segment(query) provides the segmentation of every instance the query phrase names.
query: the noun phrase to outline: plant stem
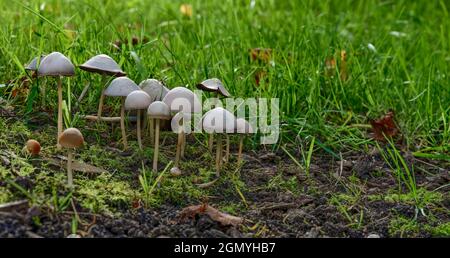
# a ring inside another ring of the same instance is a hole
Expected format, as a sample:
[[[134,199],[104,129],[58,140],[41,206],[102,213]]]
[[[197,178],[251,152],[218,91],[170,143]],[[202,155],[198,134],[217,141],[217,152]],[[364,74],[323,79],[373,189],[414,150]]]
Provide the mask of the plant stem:
[[[179,165],[180,158],[181,152],[181,148],[183,136],[182,137],[183,130],[184,129],[180,126],[178,130],[178,136],[177,147],[176,154],[175,165],[173,166],[178,167]]]
[[[105,86],[107,79],[106,75],[102,75],[102,83],[101,81],[102,90],[99,102],[98,110],[97,115],[98,121],[100,121],[101,120],[102,112],[104,101],[104,97],[105,97],[104,93],[105,89]]]
[[[180,149],[181,153],[181,157],[184,158],[186,142],[186,134],[184,133],[184,129],[183,131],[182,138],[181,151]]]
[[[124,149],[126,149],[128,148],[127,137],[125,130],[125,108],[124,104],[125,100],[125,97],[122,97],[121,105],[120,124],[121,128],[122,138]]]
[[[220,175],[221,162],[222,156],[222,135],[220,134],[218,134],[217,138],[216,161],[216,176],[219,177]]]
[[[229,161],[230,151],[230,138],[228,134],[226,134],[226,147],[225,162],[228,162]]]
[[[61,149],[61,145],[59,143],[59,137],[62,133],[63,124],[62,123],[62,97],[63,99],[62,92],[62,78],[60,77],[58,77],[58,111],[57,134],[57,149],[59,150]]]
[[[158,158],[159,150],[159,139],[160,123],[160,119],[156,119],[155,124],[156,124],[155,133],[155,140],[154,138],[155,146],[154,150],[153,165],[153,169],[156,173],[157,171]]]
[[[73,183],[72,166],[72,151],[69,149],[68,153],[67,166],[68,185],[71,188],[73,188]]]
[[[239,146],[237,162],[239,164],[242,160],[243,143],[244,137],[244,136],[242,135],[238,136],[240,137],[239,142]]]
[[[141,111],[139,108],[137,111],[137,134],[139,149],[142,150],[141,132]]]
[[[208,149],[211,154],[213,150],[213,146],[214,136],[212,132],[209,136],[208,145]]]

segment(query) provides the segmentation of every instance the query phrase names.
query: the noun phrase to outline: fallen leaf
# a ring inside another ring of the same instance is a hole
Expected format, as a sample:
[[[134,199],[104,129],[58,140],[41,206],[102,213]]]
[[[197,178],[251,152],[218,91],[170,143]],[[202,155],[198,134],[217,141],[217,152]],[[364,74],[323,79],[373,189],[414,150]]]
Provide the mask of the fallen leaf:
[[[340,77],[341,81],[346,81],[348,79],[347,64],[347,54],[345,50],[341,50],[340,55],[341,62],[340,63]]]
[[[385,136],[390,137],[394,137],[398,135],[399,131],[398,127],[394,121],[394,112],[390,110],[387,114],[380,118],[375,120],[371,120],[370,123],[372,127],[373,133],[373,138],[376,140],[381,141],[385,141]]]
[[[192,5],[188,4],[183,4],[180,6],[180,10],[181,14],[185,16],[186,17],[191,18],[193,14],[193,10]]]
[[[200,214],[204,214],[208,215],[211,219],[219,223],[224,226],[236,226],[242,223],[243,219],[242,218],[231,215],[221,212],[220,211],[205,203],[203,204],[190,206],[183,209],[180,213],[180,217],[182,220],[186,218],[195,218],[195,216]]]
[[[334,57],[330,57],[325,60],[325,75],[328,77],[333,77],[335,73],[336,69],[336,61]]]

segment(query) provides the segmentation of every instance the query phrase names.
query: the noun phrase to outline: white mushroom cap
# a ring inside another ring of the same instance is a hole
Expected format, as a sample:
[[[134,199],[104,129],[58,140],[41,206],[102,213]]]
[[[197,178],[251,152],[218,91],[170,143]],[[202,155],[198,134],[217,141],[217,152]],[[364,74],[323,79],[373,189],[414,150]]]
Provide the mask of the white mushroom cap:
[[[104,94],[104,95],[108,96],[119,97],[119,96],[124,97],[128,96],[131,92],[138,90],[140,90],[139,86],[133,81],[127,77],[119,77],[111,81],[110,85],[105,89]]]
[[[101,74],[105,74],[115,76],[123,76],[127,74],[121,70],[119,66],[112,58],[107,55],[103,54],[100,54],[95,56],[91,58],[83,64],[79,66],[80,68],[81,69],[87,71]]]
[[[236,132],[242,134],[252,134],[254,131],[252,127],[245,119],[241,118],[237,118],[236,121]]]
[[[165,87],[163,83],[155,79],[146,79],[139,84],[142,90],[149,94],[153,101],[161,101],[166,95],[169,91],[169,89]]]
[[[151,103],[152,102],[150,96],[145,92],[141,90],[137,90],[132,92],[126,97],[124,105],[126,110],[132,110],[147,109],[148,107]]]
[[[204,81],[198,84],[197,83],[197,88],[198,88],[202,90],[213,92],[217,92],[222,95],[229,98],[230,94],[227,90],[223,84],[219,79],[215,78],[211,78],[211,79],[204,80]]]
[[[65,130],[64,130],[60,136],[59,137],[59,144],[64,147],[67,148],[77,148],[83,145],[84,144],[84,140],[83,136],[79,130],[75,128],[69,128]]]
[[[43,55],[36,57],[31,60],[25,67],[25,70],[36,71],[37,71],[38,67],[37,66],[38,59],[42,61],[42,60],[45,56],[46,55]]]
[[[184,87],[176,87],[168,92],[166,96],[161,100],[168,105],[172,112],[177,112],[182,111],[186,113],[199,113],[202,111],[201,104],[197,96],[190,90]]]
[[[67,57],[62,54],[58,52],[53,52],[42,59],[38,69],[38,76],[71,76],[75,75],[74,66],[72,63]]]
[[[235,122],[236,118],[232,113],[225,109],[221,107],[217,107],[209,111],[203,116],[203,120],[202,124],[204,129],[207,133],[233,133],[235,130]]]
[[[161,119],[168,120],[171,118],[170,111],[169,107],[163,102],[161,101],[156,101],[152,103],[151,103],[147,110],[147,113],[148,117],[157,119]]]

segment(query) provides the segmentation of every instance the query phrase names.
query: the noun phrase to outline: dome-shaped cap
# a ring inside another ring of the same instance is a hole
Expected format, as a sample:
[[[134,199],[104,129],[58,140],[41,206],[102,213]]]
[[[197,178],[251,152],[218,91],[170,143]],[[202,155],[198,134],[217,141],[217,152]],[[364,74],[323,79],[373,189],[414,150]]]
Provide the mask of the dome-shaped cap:
[[[79,66],[80,68],[81,69],[90,72],[115,76],[124,76],[127,74],[121,70],[119,66],[112,58],[107,55],[103,54],[100,54],[95,56],[91,58],[83,64]]]
[[[143,81],[142,81],[139,85],[143,91],[145,91],[151,97],[153,101],[161,101],[166,95],[169,91],[169,89],[165,87],[163,83],[155,79],[147,79]]]
[[[38,70],[38,76],[71,76],[75,75],[74,66],[72,63],[67,57],[62,54],[58,52],[54,52],[44,57],[41,61]]]
[[[128,96],[131,92],[135,91],[140,90],[139,86],[133,81],[127,77],[118,77],[111,81],[110,85],[105,89],[104,94],[104,95],[109,96],[117,97],[121,96],[124,97]]]
[[[83,145],[84,144],[84,140],[83,136],[79,130],[75,128],[69,128],[65,130],[64,130],[60,136],[59,137],[59,144],[64,147],[67,148],[77,148]]]
[[[126,97],[124,105],[126,110],[130,110],[147,109],[148,107],[151,103],[152,102],[150,96],[145,92],[141,90],[137,90],[132,92]]]
[[[156,101],[152,103],[151,103],[147,110],[147,115],[151,118],[168,120],[171,118],[170,111],[169,107],[163,102],[161,101]]]
[[[166,96],[161,100],[168,105],[172,112],[177,112],[182,111],[186,113],[197,113],[201,112],[202,108],[201,109],[201,104],[197,96],[190,90],[184,87],[176,87],[168,92]]]
[[[252,127],[245,119],[241,118],[237,118],[236,121],[236,132],[242,134],[251,134],[254,132]]]
[[[203,116],[203,120],[202,124],[204,129],[207,133],[233,133],[235,130],[235,122],[236,118],[232,113],[227,110],[220,107],[218,107],[209,111]]]
[[[197,83],[197,88],[201,89],[202,90],[213,92],[217,92],[222,95],[226,97],[230,97],[230,93],[227,90],[223,84],[219,79],[215,78],[211,78],[211,79],[204,80],[204,81],[198,84]]]
[[[25,67],[24,66],[25,70],[33,71],[37,71],[38,67],[37,66],[38,60],[42,61],[42,59],[46,56],[44,55],[40,55],[42,56],[34,57]]]

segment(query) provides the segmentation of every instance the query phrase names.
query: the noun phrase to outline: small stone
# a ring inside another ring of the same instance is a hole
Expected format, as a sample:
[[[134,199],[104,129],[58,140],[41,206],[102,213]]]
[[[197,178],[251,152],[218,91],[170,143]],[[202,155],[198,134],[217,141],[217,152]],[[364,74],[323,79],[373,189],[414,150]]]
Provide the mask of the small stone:
[[[66,237],[67,238],[81,238],[81,236],[77,234],[71,234]]]
[[[381,238],[380,235],[373,233],[372,233],[368,235],[367,238]]]

